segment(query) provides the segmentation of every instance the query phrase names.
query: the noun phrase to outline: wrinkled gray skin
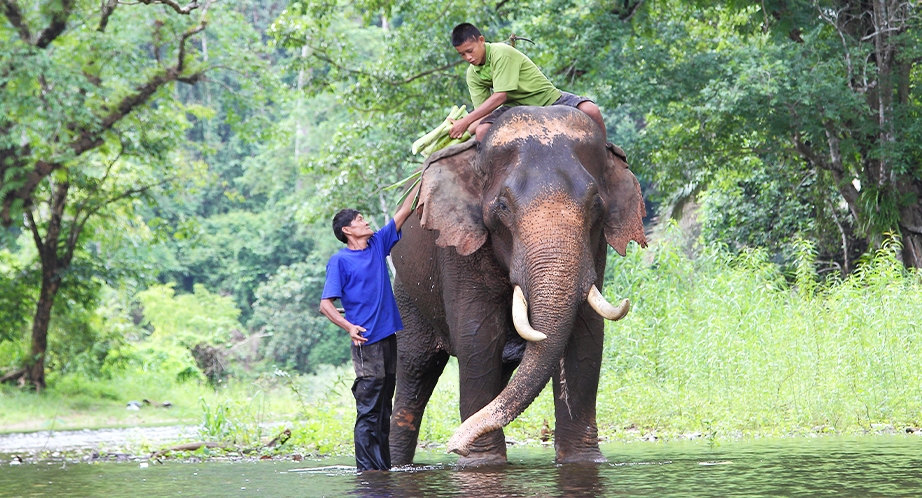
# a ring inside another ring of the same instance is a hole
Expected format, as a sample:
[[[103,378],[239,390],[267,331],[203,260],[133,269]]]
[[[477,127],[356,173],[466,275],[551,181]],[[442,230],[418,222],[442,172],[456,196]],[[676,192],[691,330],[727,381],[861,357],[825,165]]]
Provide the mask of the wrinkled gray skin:
[[[460,465],[481,465],[507,462],[503,427],[523,412],[552,377],[555,403],[555,449],[558,463],[604,461],[597,444],[596,403],[603,344],[603,319],[585,302],[592,284],[602,290],[608,243],[623,256],[629,240],[645,245],[642,221],[644,210],[639,184],[616,147],[606,146],[601,131],[587,115],[570,107],[520,107],[505,113],[478,145],[472,141],[434,154],[428,161],[422,176],[418,214],[405,222],[402,239],[391,253],[397,273],[395,291],[405,328],[398,336],[398,367],[396,396],[391,426],[391,455],[394,466],[412,463],[424,409],[450,354],[459,359],[461,426],[449,442],[449,450],[461,454]],[[526,343],[516,334],[511,319],[512,293],[516,284],[525,292],[532,327],[548,336],[547,340]]]

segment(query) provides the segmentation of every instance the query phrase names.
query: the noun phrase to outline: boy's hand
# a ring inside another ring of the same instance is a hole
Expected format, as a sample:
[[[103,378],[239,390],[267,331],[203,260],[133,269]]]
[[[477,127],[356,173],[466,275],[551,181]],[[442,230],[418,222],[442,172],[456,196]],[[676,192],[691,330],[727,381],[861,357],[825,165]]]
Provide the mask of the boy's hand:
[[[469,125],[465,117],[458,120],[449,120],[453,124],[449,132],[449,136],[452,138],[460,138],[464,133],[468,129]]]
[[[367,330],[365,328],[357,325],[351,324],[348,329],[348,331],[354,345],[359,347],[362,343],[367,342],[368,339],[362,336],[360,332],[364,332]]]

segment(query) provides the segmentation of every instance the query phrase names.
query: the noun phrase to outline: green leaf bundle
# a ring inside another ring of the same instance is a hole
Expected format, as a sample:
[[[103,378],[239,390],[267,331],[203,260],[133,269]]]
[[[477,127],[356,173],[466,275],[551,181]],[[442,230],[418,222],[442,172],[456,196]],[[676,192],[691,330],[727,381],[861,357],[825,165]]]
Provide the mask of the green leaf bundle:
[[[463,142],[471,138],[471,135],[466,130],[463,136],[457,139],[452,139],[448,134],[452,125],[452,120],[460,119],[467,115],[466,106],[453,106],[450,112],[446,118],[441,124],[413,143],[411,149],[412,154],[422,153],[427,156],[440,149]]]

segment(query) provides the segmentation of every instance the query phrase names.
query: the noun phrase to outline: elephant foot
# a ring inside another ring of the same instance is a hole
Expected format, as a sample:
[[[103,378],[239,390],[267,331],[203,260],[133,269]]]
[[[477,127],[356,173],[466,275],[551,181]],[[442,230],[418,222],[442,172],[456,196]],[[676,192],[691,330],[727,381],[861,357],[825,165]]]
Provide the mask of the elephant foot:
[[[555,463],[560,464],[598,464],[608,462],[607,458],[603,456],[598,448],[593,448],[595,449],[576,451],[568,451],[566,452],[558,450],[556,456]]]
[[[392,467],[400,467],[409,466],[413,464],[413,456],[409,456],[409,457],[401,455],[396,456],[392,454]]]
[[[476,452],[472,451],[466,456],[459,457],[457,463],[458,467],[463,468],[488,466],[501,465],[507,464],[507,458],[505,452],[500,453],[490,452]]]

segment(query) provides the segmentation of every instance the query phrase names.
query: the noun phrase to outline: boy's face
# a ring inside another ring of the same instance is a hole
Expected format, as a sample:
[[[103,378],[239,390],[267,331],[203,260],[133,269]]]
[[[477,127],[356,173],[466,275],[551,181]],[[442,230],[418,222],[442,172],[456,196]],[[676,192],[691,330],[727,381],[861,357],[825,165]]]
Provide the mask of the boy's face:
[[[485,40],[483,36],[479,36],[477,39],[470,39],[455,47],[460,56],[467,62],[473,65],[480,66],[484,64],[485,60]]]

